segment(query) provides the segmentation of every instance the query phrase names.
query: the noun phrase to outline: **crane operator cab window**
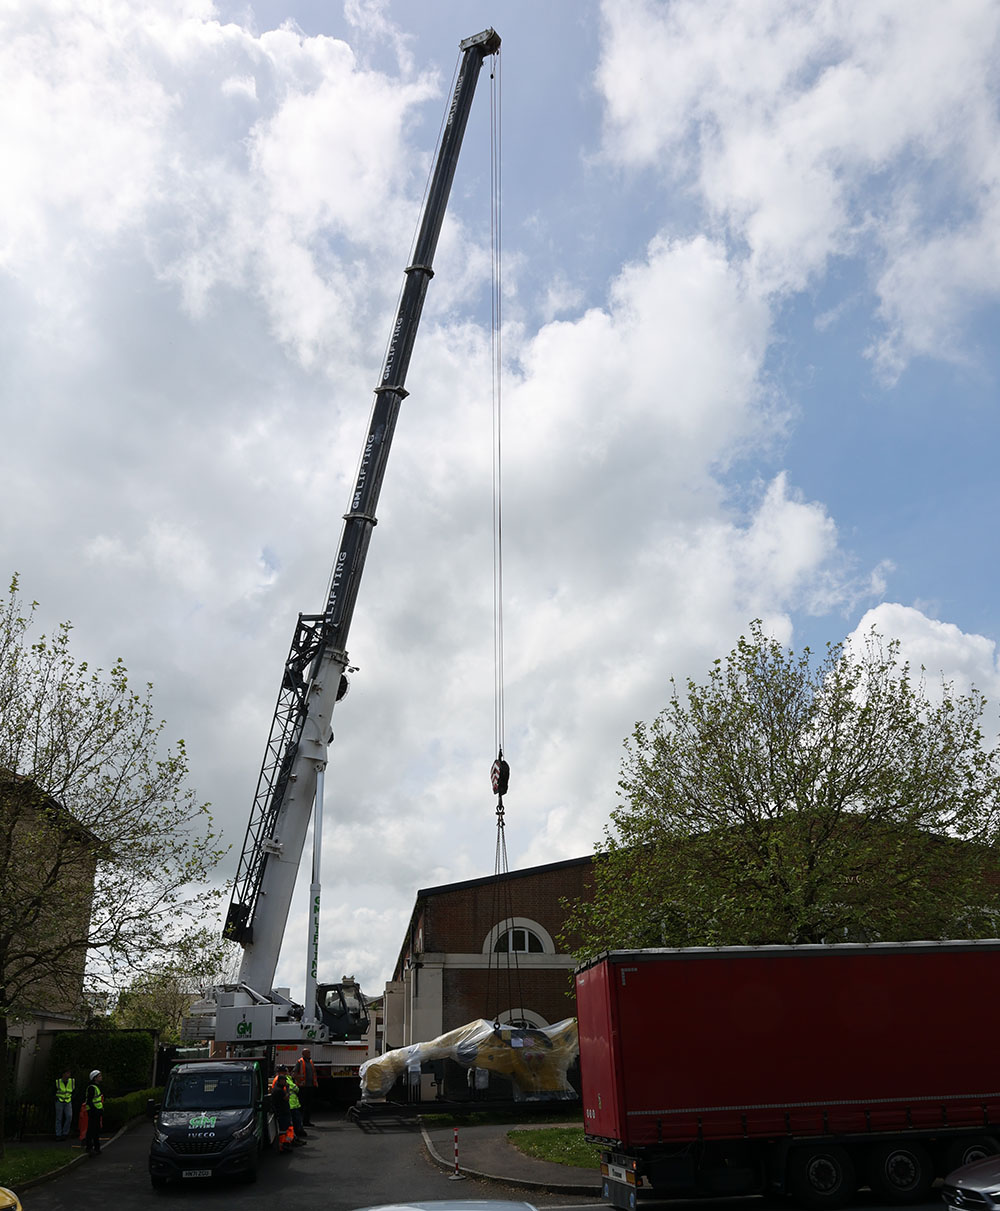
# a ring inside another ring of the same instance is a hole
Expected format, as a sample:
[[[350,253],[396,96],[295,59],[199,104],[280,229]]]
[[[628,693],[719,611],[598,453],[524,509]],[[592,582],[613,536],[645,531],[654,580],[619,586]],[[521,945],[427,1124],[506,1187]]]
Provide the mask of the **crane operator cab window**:
[[[358,985],[351,980],[340,984],[321,985],[318,991],[318,998],[324,1024],[328,1027],[335,1038],[363,1038],[367,1032],[369,1024],[367,1003]]]

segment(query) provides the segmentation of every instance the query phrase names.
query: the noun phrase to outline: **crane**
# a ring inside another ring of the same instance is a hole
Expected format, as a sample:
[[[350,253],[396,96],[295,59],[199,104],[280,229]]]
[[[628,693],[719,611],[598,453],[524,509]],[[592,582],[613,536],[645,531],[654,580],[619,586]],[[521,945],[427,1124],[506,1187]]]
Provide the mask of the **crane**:
[[[403,286],[374,398],[365,442],[322,612],[298,616],[284,669],[223,934],[242,945],[243,955],[237,983],[212,989],[216,1040],[245,1045],[304,1042],[310,1045],[363,1036],[367,1026],[364,996],[348,977],[339,985],[318,985],[319,864],[323,789],[334,707],[346,691],[349,666],[347,639],[376,517],[376,510],[401,401],[407,396],[406,376],[459,154],[483,61],[500,50],[500,36],[488,29],[460,43],[461,58],[410,264],[406,267]],[[271,989],[311,816],[314,820],[313,882],[311,888],[310,954],[304,1006]]]

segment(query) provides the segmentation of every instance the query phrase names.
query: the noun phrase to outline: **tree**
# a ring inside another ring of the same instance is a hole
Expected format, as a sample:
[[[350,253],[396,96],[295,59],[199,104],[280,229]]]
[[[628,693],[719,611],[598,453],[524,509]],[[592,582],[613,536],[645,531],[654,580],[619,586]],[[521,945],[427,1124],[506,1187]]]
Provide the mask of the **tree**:
[[[30,638],[36,605],[23,609],[16,575],[0,615],[0,1056],[6,1055],[9,1021],[39,1008],[76,1009],[86,967],[88,982],[114,986],[128,972],[142,970],[184,950],[194,919],[212,910],[219,893],[202,888],[222,854],[208,808],[186,784],[189,770],[183,740],[162,750],[164,724],[153,715],[151,685],[136,693],[120,660],[106,671],[76,660],[70,650],[70,623],[62,623],[51,637]],[[0,1062],[0,1147],[1,1151],[8,1065]]]
[[[200,999],[207,985],[235,981],[234,967],[238,967],[241,948],[223,939],[217,930],[202,929],[188,939],[184,952],[148,971],[140,973],[119,992],[116,1005],[111,1017],[112,1023],[119,1028],[142,1027],[156,1029],[162,1042],[176,1043],[181,1040],[181,1026],[193,1002]]]
[[[674,681],[672,699],[650,726],[640,722],[625,745],[620,792],[595,868],[595,899],[573,907],[565,936],[579,930],[586,956],[611,947],[791,943],[994,936],[1000,903],[1000,869],[995,849],[1000,801],[1000,748],[986,748],[981,729],[985,700],[977,690],[961,695],[945,682],[934,695],[900,658],[899,645],[872,632],[860,648],[831,644],[818,662],[807,648],[796,657],[754,623],[725,660],[716,660],[705,684],[688,681],[683,697]]]

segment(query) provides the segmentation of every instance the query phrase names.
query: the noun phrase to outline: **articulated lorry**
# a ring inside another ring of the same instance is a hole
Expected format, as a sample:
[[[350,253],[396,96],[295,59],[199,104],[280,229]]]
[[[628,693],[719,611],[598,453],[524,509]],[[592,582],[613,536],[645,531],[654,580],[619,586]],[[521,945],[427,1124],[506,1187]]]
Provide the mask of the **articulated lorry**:
[[[801,1206],[838,1207],[850,1202],[859,1186],[869,1186],[883,1202],[910,1203],[926,1198],[934,1178],[1000,1148],[1000,1052],[985,1027],[1000,996],[1000,940],[639,950],[607,953],[580,967],[575,976],[585,1134],[602,1146],[603,1195],[613,1206],[635,1210],[637,1187],[649,1184],[658,1195],[790,1194]]]

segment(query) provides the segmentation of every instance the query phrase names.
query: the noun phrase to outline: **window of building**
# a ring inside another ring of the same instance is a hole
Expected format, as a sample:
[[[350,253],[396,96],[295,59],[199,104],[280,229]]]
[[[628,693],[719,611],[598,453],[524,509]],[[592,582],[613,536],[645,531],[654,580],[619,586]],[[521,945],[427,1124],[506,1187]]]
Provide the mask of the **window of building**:
[[[548,1024],[547,1019],[527,1007],[521,1007],[502,1012],[498,1015],[498,1019],[503,1025],[526,1029],[544,1029]]]
[[[537,921],[527,917],[517,916],[508,916],[493,927],[483,940],[482,951],[483,955],[498,954],[553,955],[557,953],[554,940],[543,925]]]
[[[505,931],[498,936],[493,947],[494,952],[544,953],[544,946],[542,940],[533,930],[523,927],[515,927]]]

